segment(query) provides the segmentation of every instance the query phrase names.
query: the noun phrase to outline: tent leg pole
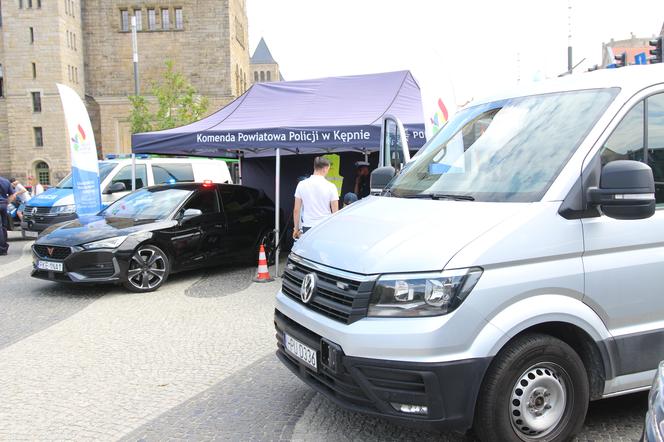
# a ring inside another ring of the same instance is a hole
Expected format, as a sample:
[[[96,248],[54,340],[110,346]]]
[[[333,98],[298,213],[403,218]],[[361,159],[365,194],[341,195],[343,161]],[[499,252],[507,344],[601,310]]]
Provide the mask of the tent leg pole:
[[[133,152],[131,155],[132,168],[131,171],[132,171],[131,176],[132,181],[131,190],[134,191],[136,190],[136,156]]]
[[[280,157],[280,149],[276,147],[275,154],[276,152],[275,171],[275,277],[279,278],[279,256],[280,248],[279,250],[280,226]]]
[[[239,153],[238,158],[239,159],[238,164],[238,178],[239,182],[238,184],[242,185],[242,153]]]
[[[368,152],[365,149],[364,154],[365,162],[368,162],[369,160]]]

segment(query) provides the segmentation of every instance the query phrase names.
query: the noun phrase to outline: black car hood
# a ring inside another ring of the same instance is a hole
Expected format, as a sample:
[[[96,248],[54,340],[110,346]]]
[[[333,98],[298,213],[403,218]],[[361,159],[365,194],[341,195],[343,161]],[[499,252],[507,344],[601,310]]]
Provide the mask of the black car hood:
[[[43,232],[36,241],[36,244],[42,244],[68,246],[76,246],[99,240],[120,236],[128,235],[133,233],[154,231],[174,226],[178,223],[172,220],[163,220],[159,221],[149,220],[136,220],[125,218],[115,218],[109,217],[93,216],[58,224],[51,227]]]

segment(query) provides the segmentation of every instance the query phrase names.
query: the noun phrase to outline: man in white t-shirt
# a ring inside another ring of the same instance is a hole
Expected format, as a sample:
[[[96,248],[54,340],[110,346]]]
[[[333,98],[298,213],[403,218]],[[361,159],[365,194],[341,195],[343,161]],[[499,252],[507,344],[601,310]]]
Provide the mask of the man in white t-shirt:
[[[293,238],[298,240],[299,236],[322,221],[328,216],[338,211],[338,204],[339,198],[336,186],[330,182],[325,178],[329,171],[330,167],[330,161],[323,157],[316,157],[314,161],[314,170],[313,175],[299,183],[295,192],[295,200],[293,217],[294,225]]]

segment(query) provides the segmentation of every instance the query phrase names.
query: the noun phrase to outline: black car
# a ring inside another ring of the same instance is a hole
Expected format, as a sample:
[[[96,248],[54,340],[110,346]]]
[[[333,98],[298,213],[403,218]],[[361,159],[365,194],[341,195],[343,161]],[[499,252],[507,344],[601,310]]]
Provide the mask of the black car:
[[[649,442],[664,442],[664,360],[659,365],[649,396],[649,409],[646,416],[644,431],[642,441]]]
[[[129,290],[140,292],[156,290],[167,280],[169,274],[185,270],[241,260],[256,260],[260,243],[270,246],[274,220],[274,204],[261,191],[242,186],[206,182],[202,184],[191,183],[156,186],[140,189],[115,202],[96,216],[66,222],[47,228],[33,245],[33,277],[60,282],[87,283],[113,282],[122,284]]]

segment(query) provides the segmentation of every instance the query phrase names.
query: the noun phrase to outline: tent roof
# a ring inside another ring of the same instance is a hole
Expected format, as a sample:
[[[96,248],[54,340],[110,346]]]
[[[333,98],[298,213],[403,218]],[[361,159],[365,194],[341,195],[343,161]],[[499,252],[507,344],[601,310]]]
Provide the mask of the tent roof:
[[[251,59],[251,64],[275,64],[277,63],[274,59],[266,43],[262,37]]]
[[[419,85],[408,70],[388,73],[255,84],[244,94],[217,112],[199,121],[177,128],[155,132],[136,134],[132,137],[133,151],[139,153],[161,153],[199,155],[213,155],[224,150],[242,150],[251,154],[267,153],[275,148],[312,153],[336,150],[378,150],[380,143],[380,121],[385,114],[392,114],[401,119],[409,133],[409,145],[420,148],[424,141],[424,122]]]

